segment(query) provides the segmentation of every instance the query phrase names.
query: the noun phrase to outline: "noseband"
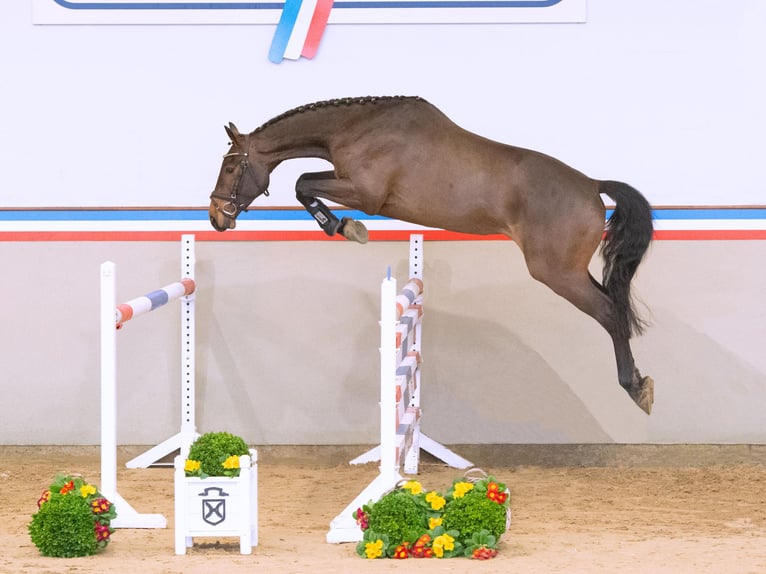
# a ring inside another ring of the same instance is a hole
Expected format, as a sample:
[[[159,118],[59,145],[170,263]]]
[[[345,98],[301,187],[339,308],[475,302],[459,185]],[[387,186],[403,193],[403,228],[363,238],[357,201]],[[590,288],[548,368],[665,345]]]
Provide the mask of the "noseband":
[[[229,218],[236,218],[241,212],[246,211],[249,205],[260,193],[255,196],[239,198],[239,191],[243,180],[247,172],[251,167],[249,157],[249,133],[246,137],[245,151],[225,154],[222,158],[235,157],[240,157],[240,170],[231,192],[229,196],[212,193],[210,197],[226,201],[222,206],[216,203],[215,208]],[[268,188],[261,193],[264,195],[269,196]]]

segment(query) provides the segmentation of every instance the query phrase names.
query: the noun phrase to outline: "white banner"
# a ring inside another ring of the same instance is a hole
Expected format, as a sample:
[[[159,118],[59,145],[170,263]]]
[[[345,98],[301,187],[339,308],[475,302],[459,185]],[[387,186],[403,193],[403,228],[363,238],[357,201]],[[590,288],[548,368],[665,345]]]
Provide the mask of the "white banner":
[[[328,23],[534,23],[585,22],[587,14],[587,0],[334,0]],[[90,1],[86,0],[33,0],[33,24],[277,24],[285,4],[282,0],[257,2],[237,0],[205,2],[170,0],[158,2],[115,0]]]

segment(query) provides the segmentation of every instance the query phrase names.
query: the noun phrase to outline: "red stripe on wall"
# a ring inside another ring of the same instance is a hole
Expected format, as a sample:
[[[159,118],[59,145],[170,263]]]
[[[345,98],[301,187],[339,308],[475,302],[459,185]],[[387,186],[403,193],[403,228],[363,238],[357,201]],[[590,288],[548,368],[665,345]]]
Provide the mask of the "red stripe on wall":
[[[757,240],[762,240],[766,239],[766,230],[659,230],[654,232],[654,238],[658,240]]]

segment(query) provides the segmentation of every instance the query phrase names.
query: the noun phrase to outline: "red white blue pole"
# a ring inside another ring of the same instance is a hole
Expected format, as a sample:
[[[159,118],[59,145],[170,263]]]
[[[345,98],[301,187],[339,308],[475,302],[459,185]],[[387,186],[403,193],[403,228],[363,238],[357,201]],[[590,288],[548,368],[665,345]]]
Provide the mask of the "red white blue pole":
[[[193,279],[189,278],[184,278],[179,281],[175,282],[153,291],[140,297],[134,298],[127,302],[116,306],[115,313],[115,324],[118,329],[126,322],[134,317],[150,312],[164,305],[170,301],[176,299],[192,294],[195,290],[195,283]]]

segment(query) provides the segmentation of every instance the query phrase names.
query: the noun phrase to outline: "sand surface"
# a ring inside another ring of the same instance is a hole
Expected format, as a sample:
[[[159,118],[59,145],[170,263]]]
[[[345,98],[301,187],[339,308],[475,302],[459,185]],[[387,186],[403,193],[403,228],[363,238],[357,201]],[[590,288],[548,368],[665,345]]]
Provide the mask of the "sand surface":
[[[201,539],[183,556],[174,555],[172,469],[166,468],[127,470],[121,463],[118,475],[118,492],[140,512],[165,514],[169,528],[161,530],[119,529],[107,550],[94,557],[67,559],[41,557],[26,532],[40,493],[58,472],[80,473],[93,484],[99,481],[100,461],[94,448],[54,447],[0,447],[0,573],[64,573],[79,574],[113,572],[179,574],[246,572],[336,574],[372,572],[590,573],[744,573],[766,573],[766,467],[759,465],[732,465],[664,468],[576,467],[543,468],[534,466],[485,468],[509,486],[512,492],[513,525],[502,541],[498,557],[485,563],[463,559],[435,560],[364,560],[355,555],[354,544],[329,544],[324,541],[330,520],[378,473],[375,465],[355,466],[307,460],[277,461],[262,458],[259,467],[260,544],[251,555],[240,555],[238,539]],[[445,489],[460,472],[435,462],[423,461],[419,478],[428,488]]]

